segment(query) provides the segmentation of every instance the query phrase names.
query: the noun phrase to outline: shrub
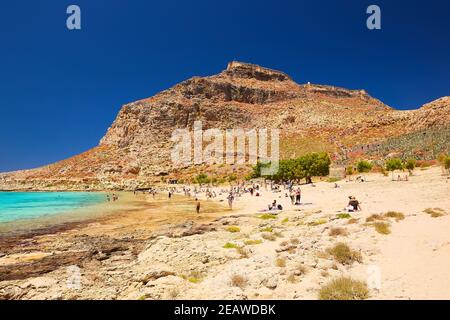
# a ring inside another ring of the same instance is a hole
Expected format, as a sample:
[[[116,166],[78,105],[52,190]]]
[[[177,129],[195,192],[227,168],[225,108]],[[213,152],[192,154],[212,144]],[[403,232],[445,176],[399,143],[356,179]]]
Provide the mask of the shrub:
[[[359,173],[363,173],[370,172],[373,167],[373,165],[369,162],[365,160],[364,160],[357,162],[357,170]]]
[[[260,230],[263,232],[272,232],[273,230],[273,228],[271,227],[266,227]]]
[[[349,246],[344,243],[338,243],[333,247],[328,249],[327,252],[328,253],[333,256],[336,261],[342,264],[351,264],[355,261],[360,262],[362,262],[362,257],[360,253],[351,249]]]
[[[423,211],[428,214],[432,217],[435,218],[443,216],[445,213],[446,212],[442,209],[438,208],[428,208]]]
[[[412,158],[408,159],[405,163],[404,167],[408,170],[411,174],[414,169],[415,169],[416,165],[416,160]]]
[[[395,218],[396,221],[399,221],[404,219],[405,218],[404,214],[400,212],[390,211],[384,214],[384,216],[391,218]]]
[[[234,249],[238,247],[237,245],[233,243],[228,242],[222,247],[228,249],[232,249],[232,248]]]
[[[378,220],[384,220],[384,217],[382,215],[378,214],[372,214],[372,215],[366,218],[366,222],[372,222]]]
[[[289,220],[289,218],[285,217],[287,218],[285,218],[280,222],[283,223],[287,223]]]
[[[238,275],[236,274],[231,277],[231,281],[230,281],[232,286],[241,288],[242,289],[246,286],[248,281],[247,280],[244,276]]]
[[[197,283],[201,282],[201,279],[193,277],[189,277],[187,280],[192,283]]]
[[[261,244],[262,242],[262,240],[260,239],[255,239],[257,240],[251,239],[247,239],[249,240],[245,240],[244,243],[246,245],[254,245]]]
[[[240,228],[237,226],[230,226],[225,229],[229,232],[235,233],[238,232],[240,232]]]
[[[276,240],[276,236],[272,233],[263,233],[262,236],[263,239],[271,241],[275,241]]]
[[[276,219],[277,217],[278,216],[271,214],[266,214],[268,213],[257,216],[261,219],[265,220],[272,219]]]
[[[386,166],[386,170],[388,171],[392,171],[392,175],[393,175],[395,170],[403,170],[404,167],[403,164],[401,160],[397,158],[392,158],[394,159],[388,159],[385,164]]]
[[[353,218],[352,218],[348,220],[347,224],[354,224],[358,223],[359,219]]]
[[[279,267],[286,267],[286,259],[284,258],[277,258],[275,262],[276,266]]]
[[[319,300],[363,300],[369,298],[369,291],[365,282],[359,281],[346,277],[341,277],[331,281],[319,290]]]
[[[241,258],[248,258],[250,255],[250,251],[244,247],[239,246],[239,247],[236,248],[236,251],[240,254]]]
[[[352,175],[354,174],[354,170],[353,166],[348,166],[346,169],[346,174],[351,176]]]
[[[329,234],[331,236],[343,236],[347,235],[347,231],[343,228],[338,227],[336,228],[331,228]]]
[[[209,178],[207,174],[201,173],[202,174],[198,174],[194,179],[194,183],[202,184],[206,184],[211,182],[211,179]]]
[[[327,220],[325,219],[318,219],[318,220],[308,223],[309,226],[316,226],[321,225],[327,223]]]
[[[390,225],[388,223],[382,222],[375,222],[373,225],[375,229],[378,233],[386,235],[391,233],[390,229]]]
[[[450,156],[447,156],[444,160],[444,167],[446,170],[450,170]]]
[[[339,219],[347,219],[352,217],[350,214],[346,213],[340,213],[336,215]]]

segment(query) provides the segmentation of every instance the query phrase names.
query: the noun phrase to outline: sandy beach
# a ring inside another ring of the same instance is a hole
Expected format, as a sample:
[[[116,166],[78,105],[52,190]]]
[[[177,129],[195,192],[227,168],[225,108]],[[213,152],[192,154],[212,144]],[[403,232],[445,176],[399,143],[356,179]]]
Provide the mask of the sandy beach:
[[[11,234],[3,235],[0,247],[0,298],[5,299],[317,299],[321,288],[334,279],[344,276],[365,282],[369,287],[368,299],[450,299],[450,196],[450,181],[437,166],[422,170],[417,168],[407,181],[391,181],[391,177],[373,173],[365,175],[365,182],[349,181],[328,182],[316,180],[314,186],[302,185],[302,205],[292,205],[284,190],[275,194],[262,188],[259,198],[248,193],[236,198],[233,210],[228,210],[225,192],[210,201],[200,194],[201,207],[200,214],[195,213],[195,201],[176,194],[170,201],[165,193],[158,194],[155,200],[151,195],[138,195],[142,205],[138,210],[125,210],[102,217],[19,235]],[[344,242],[357,258],[344,260],[333,254],[331,248]],[[346,214],[344,209],[351,194],[361,202],[362,211]],[[283,205],[284,210],[277,215],[260,213],[274,200]],[[381,233],[377,232],[377,222],[385,226]],[[403,215],[385,215],[389,211]]]

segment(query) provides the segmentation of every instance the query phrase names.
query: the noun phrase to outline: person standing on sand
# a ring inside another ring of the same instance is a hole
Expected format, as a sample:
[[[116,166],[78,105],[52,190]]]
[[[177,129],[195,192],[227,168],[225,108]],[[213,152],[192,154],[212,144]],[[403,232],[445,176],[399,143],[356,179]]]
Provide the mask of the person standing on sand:
[[[298,187],[295,194],[296,194],[296,198],[295,205],[300,205],[301,203],[301,191],[300,187]]]
[[[295,194],[293,190],[291,189],[289,196],[291,201],[291,204],[294,205],[295,203]]]
[[[196,200],[196,211],[198,215],[200,213],[200,209],[201,205],[199,200],[197,199],[199,198],[194,199]]]
[[[230,192],[227,198],[228,200],[228,204],[230,209],[232,210],[232,208],[234,197],[232,193],[233,192]]]

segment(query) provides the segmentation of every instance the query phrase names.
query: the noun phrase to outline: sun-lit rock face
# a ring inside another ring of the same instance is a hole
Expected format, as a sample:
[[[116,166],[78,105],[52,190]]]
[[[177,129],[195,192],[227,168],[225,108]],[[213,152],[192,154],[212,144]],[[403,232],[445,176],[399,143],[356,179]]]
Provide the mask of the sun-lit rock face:
[[[113,188],[132,189],[140,185],[162,180],[161,176],[171,175],[174,170],[170,156],[173,144],[170,138],[175,129],[192,128],[195,121],[202,121],[203,129],[216,128],[222,129],[235,128],[277,128],[281,129],[280,150],[282,157],[291,157],[314,151],[328,151],[336,162],[349,162],[354,155],[361,156],[367,149],[379,158],[389,151],[399,152],[398,147],[384,147],[374,152],[388,138],[395,138],[421,131],[447,129],[450,125],[450,97],[444,97],[413,111],[398,111],[387,106],[363,90],[352,90],[331,86],[312,84],[298,85],[285,73],[251,64],[233,61],[221,73],[207,77],[193,77],[149,98],[124,105],[97,147],[74,157],[37,169],[14,172],[0,175],[0,190],[34,189],[49,190],[63,190],[67,189],[86,190]],[[420,149],[421,140],[414,138],[411,146],[399,151],[409,154],[416,148]],[[449,141],[441,137],[436,150],[449,149]],[[431,158],[435,151],[417,152],[418,157]]]

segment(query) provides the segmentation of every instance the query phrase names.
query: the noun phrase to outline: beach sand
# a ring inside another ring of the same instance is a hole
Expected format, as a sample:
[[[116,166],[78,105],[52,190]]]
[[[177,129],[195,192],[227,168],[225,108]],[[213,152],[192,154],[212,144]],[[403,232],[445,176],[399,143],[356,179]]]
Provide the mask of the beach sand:
[[[262,188],[260,197],[245,195],[236,199],[233,210],[227,210],[225,193],[212,200],[207,200],[200,196],[202,207],[200,215],[195,213],[195,202],[178,195],[169,201],[164,193],[154,199],[150,196],[141,196],[143,204],[139,209],[127,210],[81,222],[47,229],[25,235],[2,236],[0,244],[0,297],[6,299],[317,299],[320,288],[331,280],[345,276],[366,282],[369,287],[369,299],[450,299],[450,182],[447,176],[443,176],[440,168],[435,167],[422,170],[416,169],[408,181],[391,181],[391,176],[385,177],[380,174],[365,174],[366,182],[338,181],[339,188],[334,188],[334,183],[316,181],[315,186],[302,185],[302,206],[292,206],[284,191],[275,194]],[[345,243],[362,257],[359,261],[341,263],[326,251],[340,242]],[[372,223],[365,220],[373,214],[383,214],[389,211],[401,212],[406,217],[402,220],[384,217],[380,222],[389,224],[390,234],[379,234]],[[351,217],[341,216],[351,194],[361,202],[362,212],[350,213]],[[284,211],[276,216],[261,216],[260,211],[274,200],[283,205]],[[429,208],[440,208],[441,217],[435,217],[423,211]],[[337,229],[346,234],[332,236],[329,231]]]

